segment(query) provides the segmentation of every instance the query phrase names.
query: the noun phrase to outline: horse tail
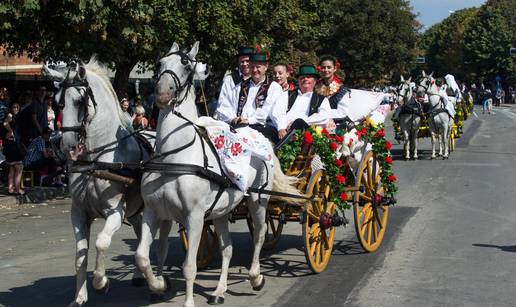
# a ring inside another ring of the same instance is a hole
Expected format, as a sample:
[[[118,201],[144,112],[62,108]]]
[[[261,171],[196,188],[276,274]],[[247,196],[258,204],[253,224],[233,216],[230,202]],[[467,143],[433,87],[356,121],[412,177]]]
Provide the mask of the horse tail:
[[[291,194],[297,196],[303,196],[303,194],[296,188],[295,184],[297,183],[298,179],[295,177],[285,175],[281,169],[280,160],[273,154],[274,159],[273,184],[272,190],[276,192],[286,193]],[[280,196],[272,196],[273,200],[278,200],[282,202],[286,202],[290,204],[302,204],[306,203],[306,200],[297,198],[286,197]]]

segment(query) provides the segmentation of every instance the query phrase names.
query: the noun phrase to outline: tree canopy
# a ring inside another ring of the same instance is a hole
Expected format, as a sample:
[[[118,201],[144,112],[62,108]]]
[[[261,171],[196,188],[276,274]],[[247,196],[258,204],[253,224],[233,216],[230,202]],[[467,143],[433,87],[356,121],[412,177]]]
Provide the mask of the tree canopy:
[[[198,40],[202,42],[199,57],[211,65],[216,77],[235,64],[233,56],[240,45],[269,44],[273,55],[272,61],[288,61],[296,65],[308,61],[314,62],[317,55],[324,53],[333,54],[342,59],[343,68],[350,74],[349,82],[357,84],[373,83],[396,71],[406,71],[414,54],[418,26],[407,0],[388,0],[380,2],[372,0],[328,1],[304,0],[281,1],[275,0],[93,0],[5,0],[0,3],[0,43],[12,54],[25,52],[35,60],[87,60],[95,53],[98,59],[116,70],[115,87],[120,95],[126,91],[129,73],[136,63],[153,64],[175,41],[184,46]]]

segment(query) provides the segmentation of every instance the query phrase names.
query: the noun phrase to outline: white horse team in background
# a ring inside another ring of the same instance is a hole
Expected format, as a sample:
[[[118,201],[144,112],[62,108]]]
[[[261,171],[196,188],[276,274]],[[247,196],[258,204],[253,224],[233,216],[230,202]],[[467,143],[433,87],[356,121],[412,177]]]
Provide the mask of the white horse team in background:
[[[45,66],[44,73],[62,84],[56,96],[56,100],[61,102],[63,108],[63,134],[61,146],[63,152],[79,156],[83,160],[105,162],[137,162],[148,156],[145,151],[130,134],[132,129],[122,120],[123,116],[118,100],[109,80],[102,73],[95,61],[91,61],[86,67],[82,66],[66,71],[62,69],[55,70]],[[113,234],[120,228],[123,220],[127,218],[132,225],[138,238],[140,238],[141,220],[139,212],[143,204],[138,183],[128,187],[121,183],[96,178],[84,173],[69,173],[69,185],[72,201],[71,218],[76,241],[76,259],[75,263],[77,279],[75,300],[69,306],[81,306],[88,301],[87,284],[87,262],[91,224],[95,218],[105,218],[106,222],[95,243],[97,254],[92,286],[100,293],[105,293],[110,286],[105,270],[105,252],[109,248]],[[133,277],[134,284],[142,284],[141,272],[136,268]],[[112,144],[96,153],[91,152],[107,144]]]
[[[399,88],[398,95],[398,102],[401,106],[400,113],[398,118],[401,132],[403,137],[404,147],[404,156],[406,160],[410,160],[410,153],[412,150],[413,154],[412,157],[417,160],[418,158],[418,135],[421,122],[421,118],[423,115],[423,109],[421,105],[413,96],[413,90],[411,84],[411,78],[406,80],[401,76],[402,83]]]
[[[436,151],[435,147],[438,140],[439,144],[439,155],[442,155],[443,159],[448,159],[449,153],[449,141],[451,129],[454,122],[454,120],[447,106],[448,103],[446,95],[442,93],[440,88],[435,84],[435,80],[431,74],[427,76],[423,70],[421,82],[418,86],[418,90],[423,90],[427,93],[430,106],[428,121],[431,132],[432,150],[431,158],[436,159]]]

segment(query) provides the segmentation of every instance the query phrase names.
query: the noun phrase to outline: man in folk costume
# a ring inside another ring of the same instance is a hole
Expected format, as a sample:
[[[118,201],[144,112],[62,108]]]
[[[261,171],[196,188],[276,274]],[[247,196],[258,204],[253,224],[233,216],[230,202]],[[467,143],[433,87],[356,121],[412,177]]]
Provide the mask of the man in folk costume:
[[[278,136],[281,140],[291,131],[298,129],[305,129],[310,125],[327,125],[331,109],[328,99],[314,91],[315,86],[319,75],[316,69],[313,65],[300,65],[297,79],[299,89],[288,91],[288,101],[283,100],[281,103],[276,104],[271,115],[271,119],[278,130]]]
[[[266,124],[268,118],[273,106],[281,101],[281,99],[286,99],[286,96],[282,95],[283,91],[281,86],[271,78],[267,76],[268,62],[268,54],[264,53],[256,53],[250,56],[250,63],[251,77],[248,79],[239,83],[228,97],[221,100],[217,113],[217,118],[230,124],[234,127],[248,125],[252,128],[260,132],[270,140],[276,143],[278,141],[277,134],[277,130],[272,126]]]
[[[222,85],[218,101],[220,107],[220,102],[230,96],[232,92],[239,83],[250,78],[251,74],[249,63],[249,56],[255,53],[255,49],[252,47],[241,47],[238,52],[236,56],[238,63],[238,67],[230,71],[228,70],[224,76]]]

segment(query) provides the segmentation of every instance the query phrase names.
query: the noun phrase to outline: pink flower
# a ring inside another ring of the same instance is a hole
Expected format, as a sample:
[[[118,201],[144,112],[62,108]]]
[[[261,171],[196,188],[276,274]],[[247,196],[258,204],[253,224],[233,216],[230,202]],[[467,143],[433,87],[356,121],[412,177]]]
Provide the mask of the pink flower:
[[[216,138],[215,137],[214,146],[217,148],[215,149],[220,149],[224,146],[225,140],[224,141],[224,136],[221,135]]]
[[[232,144],[232,145],[230,149],[233,156],[236,156],[242,152],[242,145],[241,147],[240,143],[236,143]]]

